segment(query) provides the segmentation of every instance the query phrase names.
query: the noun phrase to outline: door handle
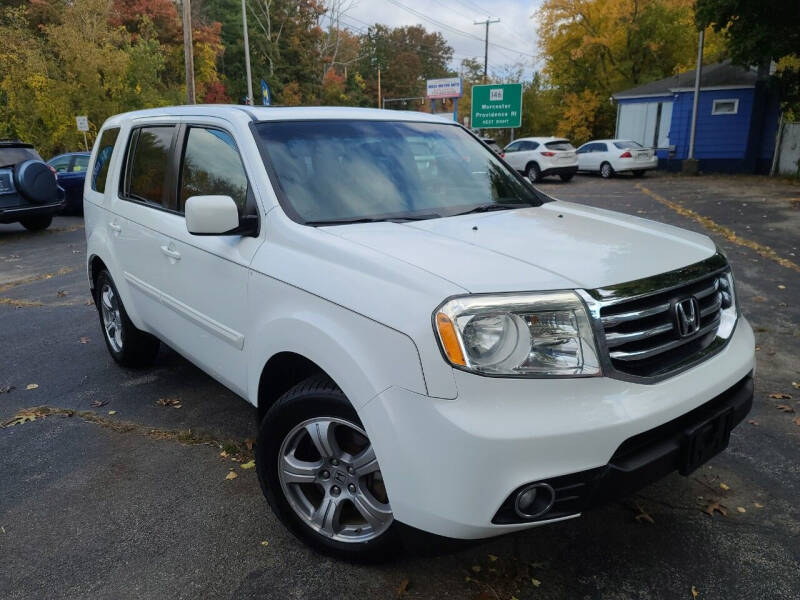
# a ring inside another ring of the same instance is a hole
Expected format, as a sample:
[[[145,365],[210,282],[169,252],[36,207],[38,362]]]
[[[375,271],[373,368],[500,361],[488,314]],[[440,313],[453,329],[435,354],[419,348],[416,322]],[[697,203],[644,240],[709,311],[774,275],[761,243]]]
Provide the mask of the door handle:
[[[172,249],[166,245],[162,245],[160,248],[163,254],[175,260],[180,260],[181,254],[177,251]]]
[[[120,233],[122,230],[121,226],[113,222],[109,222],[108,224],[109,228],[118,233]]]

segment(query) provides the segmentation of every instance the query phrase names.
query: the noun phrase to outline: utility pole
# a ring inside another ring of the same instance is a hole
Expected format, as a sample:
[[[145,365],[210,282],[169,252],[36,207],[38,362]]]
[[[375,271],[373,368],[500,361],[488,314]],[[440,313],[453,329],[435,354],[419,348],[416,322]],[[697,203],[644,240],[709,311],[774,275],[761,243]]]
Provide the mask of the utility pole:
[[[699,32],[698,50],[694,90],[691,124],[687,159],[682,166],[682,172],[690,174],[696,174],[698,169],[697,162],[694,155],[697,117],[698,106],[701,84],[701,79],[703,59],[704,35],[704,29],[701,28]]]
[[[185,60],[185,73],[187,100],[187,104],[196,104],[195,93],[195,87],[193,57],[192,33],[191,10],[191,4],[190,0],[183,0],[183,32]]]
[[[377,92],[378,100],[377,104],[378,108],[383,108],[382,102],[381,99],[381,71],[380,67],[378,67],[377,74]]]
[[[482,21],[474,21],[474,25],[485,25],[485,52],[484,63],[483,84],[487,83],[488,59],[488,48],[489,26],[491,24],[500,22],[500,18],[492,18],[488,17]]]
[[[252,83],[251,68],[249,48],[249,42],[246,11],[246,0],[242,0],[243,39],[246,65],[247,93],[248,93],[247,100],[247,104],[252,106],[254,102]]]

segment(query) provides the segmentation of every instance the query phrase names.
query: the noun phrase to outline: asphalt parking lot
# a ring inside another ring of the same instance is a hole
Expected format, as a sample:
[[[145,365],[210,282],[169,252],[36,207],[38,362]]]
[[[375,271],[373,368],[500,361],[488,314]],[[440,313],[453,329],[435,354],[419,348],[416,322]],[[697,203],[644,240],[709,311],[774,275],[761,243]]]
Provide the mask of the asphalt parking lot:
[[[243,469],[256,431],[254,409],[169,349],[163,349],[153,370],[132,372],[114,365],[105,348],[86,282],[82,218],[58,217],[49,231],[33,234],[16,225],[0,225],[0,425],[25,414],[34,419],[0,429],[0,598],[397,598],[639,598],[800,598],[800,200],[800,184],[752,177],[647,175],[644,179],[576,177],[570,184],[546,179],[539,188],[561,199],[613,209],[709,234],[727,253],[736,274],[742,309],[756,330],[758,363],[754,409],[732,435],[730,449],[687,478],[675,474],[627,499],[566,522],[505,537],[440,556],[406,556],[382,566],[353,566],[318,556],[295,540],[273,516],[261,494],[254,469]]]

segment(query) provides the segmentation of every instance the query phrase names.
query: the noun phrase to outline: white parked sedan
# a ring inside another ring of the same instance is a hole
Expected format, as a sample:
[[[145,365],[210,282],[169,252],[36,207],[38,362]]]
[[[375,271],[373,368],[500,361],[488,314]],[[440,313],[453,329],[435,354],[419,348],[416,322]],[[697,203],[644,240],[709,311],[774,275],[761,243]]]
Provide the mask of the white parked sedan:
[[[646,148],[636,141],[615,139],[617,140],[596,140],[585,143],[577,149],[578,170],[586,172],[599,172],[602,177],[609,178],[620,172],[632,172],[635,177],[642,177],[646,171],[656,169],[658,165],[658,159],[653,148]]]
[[[509,144],[504,150],[504,157],[507,162],[518,171],[525,174],[533,183],[546,176],[557,175],[565,182],[571,180],[578,169],[578,164],[575,149],[568,140],[562,138],[546,137],[529,137],[519,139]]]

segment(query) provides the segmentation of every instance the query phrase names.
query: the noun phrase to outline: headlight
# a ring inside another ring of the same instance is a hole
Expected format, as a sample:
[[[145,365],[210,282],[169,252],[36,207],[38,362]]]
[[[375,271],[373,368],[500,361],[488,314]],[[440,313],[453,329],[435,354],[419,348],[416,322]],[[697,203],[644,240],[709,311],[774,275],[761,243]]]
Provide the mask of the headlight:
[[[601,373],[593,332],[584,305],[573,291],[524,294],[466,296],[449,300],[434,313],[435,328],[443,353],[453,366],[480,374],[528,377],[581,376],[597,375]]]

